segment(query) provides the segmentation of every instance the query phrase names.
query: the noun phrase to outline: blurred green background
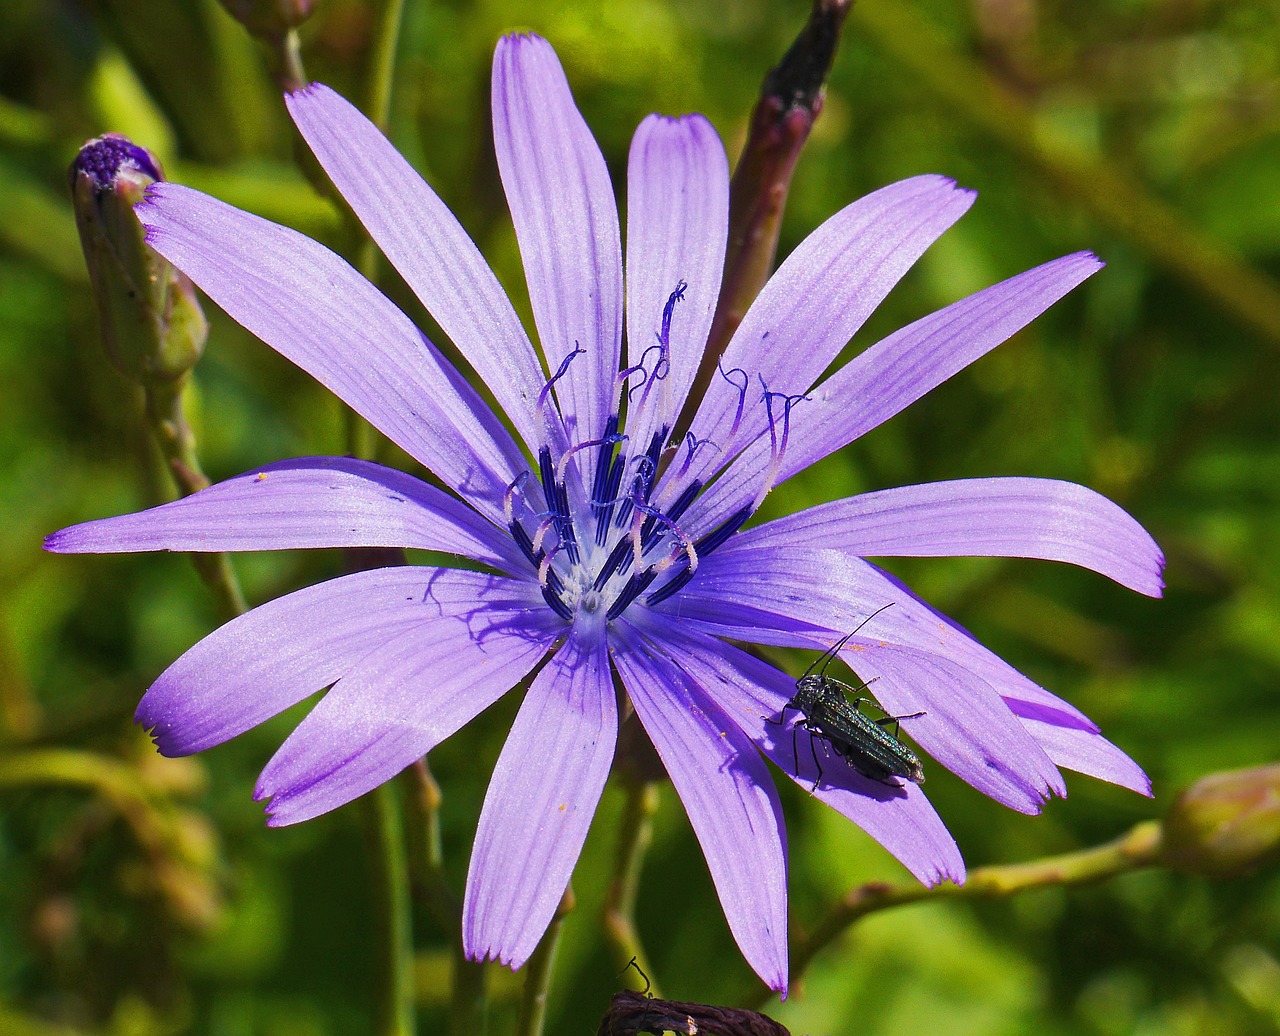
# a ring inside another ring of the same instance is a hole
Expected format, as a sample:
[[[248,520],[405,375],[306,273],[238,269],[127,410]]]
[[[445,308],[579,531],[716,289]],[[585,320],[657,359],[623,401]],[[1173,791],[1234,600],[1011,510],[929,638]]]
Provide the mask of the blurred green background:
[[[904,279],[851,349],[989,283],[1071,250],[1094,248],[1109,266],[1021,335],[864,440],[771,496],[778,511],[855,491],[942,478],[1020,473],[1082,481],[1119,501],[1151,530],[1168,554],[1167,598],[1149,602],[1089,573],[1041,563],[969,559],[894,561],[891,569],[1021,669],[1084,709],[1153,776],[1155,802],[1077,776],[1039,819],[1012,814],[933,766],[927,788],[972,866],[1023,860],[1104,841],[1166,808],[1179,788],[1207,772],[1274,760],[1280,740],[1280,450],[1280,289],[1280,7],[1254,0],[864,0],[849,21],[819,123],[796,173],[781,245],[784,252],[847,201],[904,175],[940,171],[981,192],[977,205]],[[219,621],[208,594],[182,556],[54,557],[40,552],[41,535],[73,522],[143,507],[172,493],[144,438],[135,391],[105,364],[65,185],[65,170],[83,140],[114,129],[157,151],[169,175],[351,251],[340,215],[295,171],[289,124],[258,45],[212,0],[6,0],[0,15],[0,806],[0,1032],[15,1033],[357,1034],[372,1031],[371,898],[359,811],[351,807],[296,828],[268,831],[250,793],[258,770],[298,718],[297,711],[193,760],[160,760],[129,717],[151,678]],[[823,954],[777,1015],[798,1034],[1254,1034],[1280,1031],[1280,877],[1274,869],[1225,883],[1151,871],[1085,889],[1041,891],[1008,901],[928,904],[877,915]],[[393,96],[392,138],[454,208],[517,299],[524,287],[488,136],[488,74],[494,40],[506,30],[532,28],[553,41],[619,185],[632,128],[647,112],[706,112],[735,156],[761,79],[806,18],[802,0],[640,0],[627,4],[408,1]],[[342,414],[319,387],[210,307],[211,341],[197,373],[196,429],[206,470],[217,479],[290,455],[344,452]],[[717,1003],[751,985],[678,802],[666,788],[640,891],[639,925],[666,996]],[[622,795],[609,787],[584,853],[551,996],[549,1032],[591,1033],[620,980],[603,947],[598,920]],[[903,877],[902,868],[860,832],[786,782],[794,926],[811,926],[838,894],[865,880]],[[447,872],[460,888],[485,784],[516,705],[513,695],[431,756],[441,786]],[[364,99],[376,0],[324,0],[300,32],[308,74]],[[337,553],[240,556],[236,564],[253,604],[339,572]],[[440,1031],[449,961],[445,933],[416,916],[420,1032]],[[95,752],[89,774],[58,783],[21,767],[34,748]],[[518,982],[493,968],[492,1032],[510,1030]],[[383,286],[419,317],[401,284],[388,276]]]

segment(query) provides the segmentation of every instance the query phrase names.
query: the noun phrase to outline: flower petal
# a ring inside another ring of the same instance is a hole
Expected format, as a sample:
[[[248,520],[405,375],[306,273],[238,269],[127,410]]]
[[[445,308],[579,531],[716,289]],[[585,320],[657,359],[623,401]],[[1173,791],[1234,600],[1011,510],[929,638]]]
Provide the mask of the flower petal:
[[[493,958],[518,969],[532,953],[553,916],[580,852],[612,762],[617,733],[617,706],[603,637],[598,643],[585,643],[576,630],[534,679],[496,765],[483,806],[469,868],[463,911],[463,932],[466,955],[472,959]]]
[[[286,96],[286,103],[299,130],[333,182],[385,254],[494,395],[534,453],[543,441],[542,420],[535,405],[546,376],[505,292],[469,236],[443,202],[376,127],[348,101],[319,83]]]
[[[454,489],[465,489],[468,501],[492,518],[500,521],[505,488],[526,465],[518,447],[480,398],[401,311],[337,255],[311,239],[178,184],[161,181],[148,189],[147,200],[134,209],[147,229],[147,242],[184,272],[236,321],[318,380]]]
[[[682,617],[718,624],[720,634],[755,642],[812,646],[824,650],[873,612],[891,602],[895,605],[879,613],[863,637],[852,639],[842,654],[864,678],[885,677],[875,688],[875,697],[891,715],[924,714],[903,724],[926,751],[984,793],[1021,812],[1037,813],[1047,795],[1066,792],[1059,773],[996,692],[1010,681],[993,687],[987,672],[1003,677],[1008,665],[991,666],[980,650],[967,649],[973,642],[942,625],[907,592],[892,592],[888,583],[866,578],[867,562],[837,551],[782,547],[765,550],[741,548],[712,555],[699,568],[696,578],[674,599]],[[811,625],[809,633],[796,629],[795,620]]]
[[[699,451],[686,477],[705,480],[768,427],[765,407],[756,403],[760,389],[787,394],[805,394],[893,287],[932,243],[968,209],[976,196],[943,176],[925,175],[901,181],[867,195],[838,212],[805,239],[780,266],[751,305],[720,360],[723,372],[741,371],[737,385],[728,377],[714,378],[690,426],[700,439],[710,439],[719,449]],[[739,421],[742,379],[750,402]]]
[[[46,538],[45,549],[60,553],[105,553],[151,551],[236,551],[373,546],[417,548],[451,553],[518,572],[529,569],[509,537],[453,497],[402,472],[373,463],[342,457],[309,457],[276,462],[222,482],[190,496],[137,513],[87,522],[57,532]]]
[[[620,624],[615,633],[612,656],[637,714],[663,762],[699,840],[732,933],[748,962],[769,988],[785,993],[788,973],[785,830],[780,801],[764,760],[739,726],[677,667],[647,651],[636,634]]]
[[[1015,334],[1103,265],[1091,253],[1081,252],[1049,262],[965,298],[903,328],[862,352],[791,408],[788,447],[780,460],[775,485],[851,442],[888,419]],[[768,435],[754,441],[692,508],[682,523],[690,535],[699,535],[756,498],[774,461]]]
[[[623,297],[620,234],[616,203],[604,158],[576,106],[556,54],[546,40],[532,35],[503,37],[498,43],[493,66],[492,109],[497,161],[515,227],[543,353],[553,373],[579,348],[583,349],[556,382],[556,392],[571,442],[599,439],[614,405],[613,383],[619,366]]]
[[[163,755],[190,755],[222,742],[253,727],[347,674],[369,653],[405,631],[417,629],[435,614],[431,594],[464,592],[474,601],[483,594],[512,586],[527,597],[537,592],[528,584],[491,576],[418,567],[396,567],[357,573],[312,586],[261,605],[215,630],[168,667],[148,690],[137,709],[136,722],[150,729]]]
[[[628,364],[644,366],[644,375],[635,375],[626,383],[631,387],[627,423],[634,455],[643,454],[654,432],[673,425],[699,366],[719,296],[727,240],[729,175],[725,151],[713,127],[702,117],[694,114],[677,119],[651,115],[640,124],[632,141],[628,170],[626,265]],[[670,322],[665,359],[659,349],[663,324]],[[681,284],[686,285],[678,300],[671,298]]]
[[[327,693],[271,759],[258,780],[254,798],[267,800],[271,827],[297,823],[335,809],[396,776],[516,685],[541,659],[564,628],[548,609],[534,607],[528,584],[494,580],[477,574],[440,570],[439,578],[424,572],[416,601],[426,618],[367,655]]]
[[[1010,477],[948,481],[889,489],[822,504],[744,532],[737,541],[740,547],[779,544],[843,549],[863,557],[890,556],[982,556],[1038,558],[1072,563],[1097,571],[1136,591],[1157,598],[1161,593],[1164,556],[1150,535],[1125,510],[1094,491],[1072,483],[1046,479]]]
[[[649,638],[710,696],[775,764],[806,790],[854,822],[895,856],[922,883],[932,885],[946,879],[963,883],[966,871],[957,846],[919,786],[883,784],[862,776],[840,760],[823,767],[822,782],[813,788],[817,776],[812,760],[811,735],[805,730],[775,723],[795,688],[794,678],[745,652],[699,632],[678,620],[651,611],[638,613],[637,622]]]
[[[848,632],[875,610],[889,604],[867,629],[867,637],[907,646],[952,660],[995,689],[1003,698],[1049,709],[1083,729],[1098,730],[1088,717],[1025,676],[981,644],[959,624],[915,595],[904,583],[870,563],[849,553],[790,547],[785,542],[769,543],[765,550],[761,539],[742,547],[737,536],[701,563],[696,577],[677,596],[659,606],[665,611],[739,630],[721,635],[763,643],[789,644],[793,641],[763,639],[770,629],[792,632]]]
[[[1098,733],[1026,716],[1019,716],[1022,724],[1058,766],[1102,780],[1150,797],[1152,793],[1150,778],[1130,757]]]

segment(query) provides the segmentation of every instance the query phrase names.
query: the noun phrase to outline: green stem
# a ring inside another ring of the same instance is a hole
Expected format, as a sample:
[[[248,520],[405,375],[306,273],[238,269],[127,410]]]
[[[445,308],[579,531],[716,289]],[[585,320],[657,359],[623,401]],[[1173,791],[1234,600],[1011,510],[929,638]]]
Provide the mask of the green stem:
[[[377,986],[374,1030],[380,1036],[412,1036],[414,1029],[412,969],[413,955],[407,867],[402,822],[394,783],[385,783],[362,799],[365,808],[375,905]]]
[[[204,475],[199,462],[194,434],[186,420],[184,406],[190,376],[185,375],[173,381],[145,386],[145,413],[149,429],[170,474],[182,495],[190,495],[209,486],[209,479]],[[191,557],[198,574],[215,596],[220,614],[225,620],[246,612],[248,606],[228,556],[221,552],[193,553]]]
[[[614,857],[614,872],[606,898],[603,914],[604,933],[619,972],[626,972],[631,961],[650,978],[649,992],[656,997],[661,997],[634,921],[634,915],[639,881],[646,852],[651,842],[653,818],[659,805],[659,789],[655,782],[629,781],[617,848]]]
[[[564,918],[573,908],[575,904],[572,887],[566,889],[551,923],[525,967],[525,975],[516,1029],[516,1036],[542,1036],[545,1023],[547,998],[556,954],[562,931]]]
[[[969,873],[965,885],[944,884],[928,888],[917,883],[870,883],[850,891],[809,935],[796,940],[791,955],[793,981],[798,979],[819,952],[868,914],[915,903],[943,900],[1007,897],[1038,888],[1092,883],[1161,863],[1163,827],[1159,821],[1146,821],[1135,826],[1119,838],[1102,845],[1024,863],[979,868]],[[769,997],[757,997],[761,1004]]]
[[[889,55],[967,121],[1034,166],[1087,209],[1094,218],[1140,248],[1153,261],[1276,346],[1280,346],[1280,284],[1222,244],[1187,226],[1186,218],[1105,159],[1081,152],[1071,141],[1047,133],[1024,98],[959,52],[927,21],[902,3],[870,3],[855,9],[854,20]]]
[[[466,960],[461,938],[461,911],[459,901],[445,878],[439,814],[442,799],[441,792],[424,757],[404,772],[403,779],[407,791],[406,812],[415,894],[428,913],[450,940],[452,955],[452,985],[449,1014],[449,1032],[457,1036],[482,1036],[487,1026],[487,977],[486,964]]]
[[[366,108],[366,115],[384,134],[388,130],[398,48],[403,22],[404,0],[386,0],[380,13],[375,31],[372,47]],[[345,433],[348,452],[353,456],[372,459],[376,449],[376,437],[369,423],[348,408],[345,412]],[[379,252],[375,243],[363,230],[358,220],[347,210],[354,232],[359,234],[355,267],[371,283],[378,283]]]

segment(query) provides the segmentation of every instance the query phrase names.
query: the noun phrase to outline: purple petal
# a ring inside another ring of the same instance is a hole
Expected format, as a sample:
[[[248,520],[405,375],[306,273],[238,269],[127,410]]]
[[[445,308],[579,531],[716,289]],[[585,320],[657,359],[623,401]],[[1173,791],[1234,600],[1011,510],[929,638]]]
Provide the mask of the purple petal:
[[[1036,558],[1068,562],[1097,571],[1134,590],[1155,597],[1161,596],[1164,556],[1150,535],[1125,511],[1101,495],[1077,484],[1047,479],[1009,477],[949,481],[884,490],[822,504],[745,532],[737,540],[739,546],[765,547],[775,544],[843,549],[860,556],[983,556]]]
[[[778,767],[809,792],[816,776],[809,733],[801,728],[793,741],[791,725],[783,726],[775,722],[795,689],[793,678],[747,653],[697,631],[681,622],[651,611],[637,614],[637,623],[649,638],[710,696]],[[962,884],[966,872],[956,844],[919,787],[913,784],[898,786],[875,782],[837,759],[823,768],[822,781],[813,794],[863,829],[890,852],[921,882],[930,885],[949,879]]]
[[[746,313],[720,361],[723,371],[740,370],[748,381],[748,403],[737,431],[733,432],[741,399],[738,385],[724,377],[714,378],[691,424],[698,438],[710,438],[720,449],[700,451],[687,476],[706,479],[767,428],[766,408],[758,402],[762,388],[789,395],[806,392],[920,255],[971,206],[975,196],[942,176],[917,176],[882,188],[847,206],[807,237],[775,272]]]
[[[662,610],[723,627],[722,635],[762,643],[792,644],[790,640],[767,640],[768,632],[848,632],[883,605],[893,605],[877,614],[864,636],[910,647],[952,660],[995,689],[1002,697],[1052,709],[1084,729],[1099,729],[1085,715],[1026,677],[977,641],[968,631],[915,595],[904,583],[853,554],[776,545],[740,547],[738,537],[701,562],[697,576],[680,594],[660,606]]]
[[[372,650],[431,620],[437,595],[451,595],[474,601],[485,593],[537,597],[533,584],[471,573],[415,567],[397,567],[347,575],[276,599],[232,620],[200,641],[165,670],[143,697],[134,719],[151,731],[162,754],[173,756],[196,753],[246,731],[347,674]]]
[[[47,536],[45,549],[60,553],[110,553],[158,550],[179,551],[244,551],[363,546],[406,547],[448,552],[518,572],[529,569],[509,537],[451,496],[402,472],[369,462],[340,457],[310,457],[277,462],[227,480],[187,497],[134,514],[86,522]]]
[[[613,384],[620,355],[623,298],[620,235],[616,203],[604,158],[577,108],[554,50],[545,40],[531,35],[505,37],[499,41],[493,65],[492,110],[497,158],[524,265],[534,315],[548,368],[555,373],[577,347],[586,351],[575,357],[555,385],[571,441],[599,439],[614,404]]]
[[[629,408],[627,425],[635,453],[643,452],[655,430],[672,426],[691,385],[702,356],[719,295],[727,238],[729,173],[724,149],[713,127],[698,114],[675,119],[651,115],[639,125],[631,146],[628,171],[626,281],[629,366],[643,365],[644,373],[629,378]],[[664,359],[659,346],[666,308],[670,307],[668,349]],[[686,285],[678,301],[671,298],[681,284]]]
[[[510,301],[474,243],[444,203],[373,124],[349,102],[323,85],[314,84],[286,97],[286,103],[302,135],[339,190],[385,254],[494,395],[534,453],[543,440],[542,421],[535,403],[546,377]]]
[[[1103,265],[1090,253],[1076,253],[1037,267],[970,296],[907,326],[865,350],[800,401],[791,409],[788,445],[776,475],[777,484],[844,446],[891,417],[1015,334]],[[683,522],[690,535],[698,535],[758,496],[773,461],[768,435],[754,442],[698,501]]]
[[[676,667],[647,652],[637,635],[620,626],[615,637],[612,655],[637,715],[658,752],[689,817],[708,864],[731,931],[749,964],[771,989],[786,993],[788,967],[785,830],[780,801],[764,760],[739,726]]]
[[[1151,796],[1151,781],[1138,765],[1127,755],[1098,733],[1023,716],[1021,722],[1054,762],[1058,766],[1102,780],[1136,792],[1147,797]]]
[[[466,955],[472,959],[494,958],[515,969],[523,965],[538,944],[569,882],[611,765],[617,733],[617,707],[604,640],[584,644],[576,630],[534,679],[494,770],[480,818],[468,874],[463,911],[463,932]]]
[[[314,377],[393,440],[491,518],[500,519],[505,488],[527,465],[515,443],[476,393],[400,310],[337,255],[309,238],[177,184],[161,181],[147,190],[148,200],[135,207],[153,247],[187,274],[235,320]]]
[[[1059,773],[996,692],[1011,687],[1021,692],[1026,679],[1008,680],[1009,667],[951,628],[940,623],[909,594],[883,581],[867,577],[868,563],[836,551],[780,547],[767,550],[728,549],[705,560],[692,583],[673,600],[682,618],[714,623],[723,635],[763,643],[805,644],[823,650],[879,608],[891,603],[843,653],[863,679],[883,677],[873,690],[876,698],[891,715],[925,714],[903,724],[914,739],[930,754],[986,794],[1021,812],[1038,812],[1045,797],[1066,791]]]
[[[528,584],[501,582],[471,573],[453,573],[432,582],[426,575],[415,599],[424,617],[413,627],[368,654],[323,697],[267,764],[254,791],[257,800],[269,799],[270,826],[294,824],[321,815],[384,783],[440,743],[518,683],[545,654],[564,627],[547,608],[531,605]]]

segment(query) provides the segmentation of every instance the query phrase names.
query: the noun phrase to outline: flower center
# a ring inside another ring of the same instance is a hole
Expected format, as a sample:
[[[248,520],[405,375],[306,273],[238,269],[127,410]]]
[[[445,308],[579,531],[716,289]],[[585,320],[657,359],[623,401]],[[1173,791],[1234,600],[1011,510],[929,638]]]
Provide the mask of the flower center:
[[[669,339],[676,303],[684,298],[687,284],[680,280],[664,306],[657,343],[644,351],[637,365],[620,370],[614,382],[619,402],[600,438],[571,445],[555,458],[547,445],[539,452],[536,483],[528,470],[507,487],[503,510],[512,537],[534,568],[546,603],[562,618],[613,621],[638,599],[653,605],[677,593],[694,577],[701,559],[726,542],[750,518],[777,477],[786,447],[791,406],[804,397],[771,392],[761,377],[762,402],[771,446],[771,462],[755,500],[735,511],[708,532],[694,539],[681,528],[681,519],[703,489],[703,480],[691,477],[671,500],[700,448],[713,444],[688,432],[684,445],[688,453],[662,508],[652,499],[671,427],[663,423],[645,443],[636,443],[620,432],[619,410],[625,396],[629,416],[643,428],[651,393],[671,372]],[[727,438],[735,450],[746,444],[737,441],[752,378],[738,368],[720,373],[738,393],[738,408]],[[572,360],[585,351],[577,342],[539,394],[539,404],[546,404],[552,388],[568,371]],[[579,471],[594,472],[589,494]],[[580,462],[594,451],[594,467]]]

